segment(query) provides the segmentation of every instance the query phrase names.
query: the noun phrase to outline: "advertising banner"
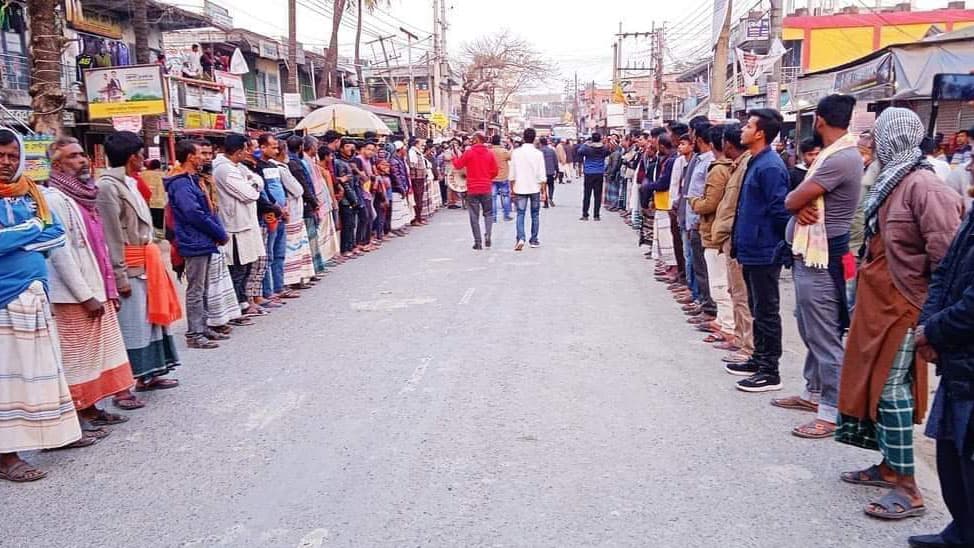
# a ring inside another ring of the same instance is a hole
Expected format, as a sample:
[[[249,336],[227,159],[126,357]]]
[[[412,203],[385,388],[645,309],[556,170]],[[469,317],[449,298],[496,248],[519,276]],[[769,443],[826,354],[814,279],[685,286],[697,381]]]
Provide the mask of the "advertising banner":
[[[220,71],[214,71],[214,78],[216,83],[226,86],[224,90],[224,106],[246,108],[247,102],[246,92],[241,75]]]
[[[161,70],[158,65],[125,66],[84,70],[84,80],[88,103],[89,117],[93,119],[111,118],[115,116],[157,115],[166,113]]]
[[[23,138],[25,154],[25,164],[24,175],[37,182],[44,181],[48,179],[50,175],[51,164],[47,157],[47,149],[54,141],[53,136],[41,135],[28,135]]]

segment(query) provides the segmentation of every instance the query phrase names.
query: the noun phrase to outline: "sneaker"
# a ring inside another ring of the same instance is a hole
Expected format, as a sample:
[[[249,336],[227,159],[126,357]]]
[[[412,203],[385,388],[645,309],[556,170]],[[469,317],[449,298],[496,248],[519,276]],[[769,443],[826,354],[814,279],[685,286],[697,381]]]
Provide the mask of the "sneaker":
[[[514,250],[517,251],[522,251],[524,247],[525,243],[523,240],[518,240],[515,246]]]
[[[531,248],[539,248],[541,245],[539,241],[534,241],[529,244]]]
[[[725,366],[725,371],[732,375],[749,377],[758,373],[759,369],[758,365],[749,360],[743,363],[727,363]]]
[[[474,243],[473,247],[471,248],[474,250],[481,250],[483,249],[481,244],[479,243]]]
[[[782,390],[782,385],[780,376],[766,373],[759,373],[742,380],[737,383],[737,389],[746,392],[764,392]]]
[[[484,247],[487,248],[491,248],[492,242],[490,235],[485,238],[484,245]]]
[[[596,216],[592,219],[594,219],[594,221],[601,221],[601,220],[600,216]]]
[[[587,216],[583,216],[578,220],[583,221],[588,221],[589,219],[589,217]]]

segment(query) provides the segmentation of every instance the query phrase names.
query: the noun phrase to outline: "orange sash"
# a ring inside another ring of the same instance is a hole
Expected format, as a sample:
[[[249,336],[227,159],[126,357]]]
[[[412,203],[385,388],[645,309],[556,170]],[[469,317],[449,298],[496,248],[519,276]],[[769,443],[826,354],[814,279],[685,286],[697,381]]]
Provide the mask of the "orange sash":
[[[182,317],[182,311],[177,291],[166,269],[159,247],[152,242],[144,246],[138,246],[126,245],[124,249],[126,265],[131,268],[145,267],[147,282],[148,319],[151,324],[164,326],[168,326]]]

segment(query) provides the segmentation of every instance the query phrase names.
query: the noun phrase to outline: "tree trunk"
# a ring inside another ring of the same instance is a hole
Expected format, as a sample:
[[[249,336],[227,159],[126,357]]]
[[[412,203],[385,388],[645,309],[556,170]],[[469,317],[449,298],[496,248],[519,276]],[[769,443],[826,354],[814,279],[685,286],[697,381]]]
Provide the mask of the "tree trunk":
[[[356,74],[361,95],[362,102],[368,105],[369,99],[367,89],[363,76],[363,70],[360,53],[361,38],[362,34],[363,14],[363,0],[358,0],[357,6],[358,12],[354,54]]]
[[[31,0],[27,5],[30,24],[31,82],[29,91],[33,113],[31,122],[35,131],[47,134],[60,135],[63,131],[62,112],[66,103],[66,95],[61,82],[60,54],[62,43],[61,38],[56,30],[55,21],[51,14],[56,12],[58,0]]]
[[[145,65],[154,63],[149,45],[148,38],[150,32],[147,14],[147,0],[132,0],[132,22],[135,35],[135,50],[136,62],[141,65]],[[143,136],[146,146],[155,146],[155,140],[158,134],[158,116],[143,116]]]
[[[326,53],[325,60],[324,75],[322,84],[324,93],[318,94],[324,96],[339,96],[338,91],[339,87],[335,81],[337,72],[338,44],[338,35],[342,17],[344,12],[346,0],[334,0],[333,5],[333,12],[332,31],[328,49]]]

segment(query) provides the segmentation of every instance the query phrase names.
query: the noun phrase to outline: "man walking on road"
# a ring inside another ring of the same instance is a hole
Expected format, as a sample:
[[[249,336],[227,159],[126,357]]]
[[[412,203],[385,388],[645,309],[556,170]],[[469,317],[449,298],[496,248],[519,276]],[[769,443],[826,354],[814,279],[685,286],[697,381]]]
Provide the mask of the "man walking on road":
[[[591,135],[591,142],[580,145],[577,151],[577,159],[584,164],[584,178],[582,216],[580,221],[588,221],[590,204],[594,194],[594,220],[599,222],[605,170],[605,160],[609,152],[602,142],[602,136],[596,132]]]
[[[484,133],[478,131],[472,136],[473,145],[461,156],[453,160],[454,169],[466,169],[467,177],[467,198],[469,205],[469,217],[474,240],[473,250],[478,250],[491,247],[491,239],[493,219],[492,188],[492,182],[497,177],[499,170],[493,152],[485,146],[486,138]],[[482,238],[479,218],[481,211],[484,219],[485,230]]]
[[[553,200],[554,186],[558,171],[558,160],[557,153],[554,148],[550,145],[546,136],[539,139],[539,148],[543,155],[543,159],[545,166],[547,191],[544,197],[544,208],[555,207]]]
[[[542,186],[546,184],[549,179],[546,173],[544,154],[534,144],[536,133],[533,128],[527,128],[523,134],[523,144],[513,152],[512,157],[510,174],[517,207],[516,240],[515,251],[522,251],[525,243],[525,214],[530,201],[532,223],[530,245],[534,247],[539,247],[540,209]]]
[[[742,132],[742,142],[752,154],[741,189],[732,236],[732,256],[742,264],[744,277],[748,289],[749,305],[753,318],[754,353],[748,362],[741,364],[727,364],[726,369],[729,373],[749,377],[737,383],[738,390],[750,392],[762,392],[782,389],[778,366],[782,353],[782,329],[780,313],[779,279],[782,263],[776,252],[784,238],[785,228],[791,217],[784,204],[789,185],[788,171],[780,157],[772,151],[770,144],[779,133],[783,119],[778,111],[771,109],[757,109],[749,112],[749,119]]]
[[[511,158],[511,152],[501,145],[501,137],[498,133],[491,137],[491,149],[498,167],[498,173],[492,182],[493,221],[497,223],[497,214],[499,209],[503,210],[504,217],[504,221],[511,221],[511,195],[509,171],[509,166]],[[500,199],[500,209],[497,204],[498,197]]]

